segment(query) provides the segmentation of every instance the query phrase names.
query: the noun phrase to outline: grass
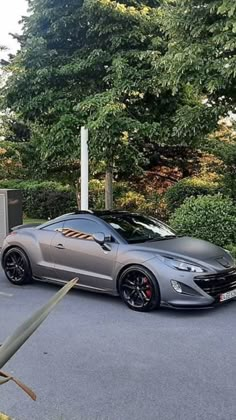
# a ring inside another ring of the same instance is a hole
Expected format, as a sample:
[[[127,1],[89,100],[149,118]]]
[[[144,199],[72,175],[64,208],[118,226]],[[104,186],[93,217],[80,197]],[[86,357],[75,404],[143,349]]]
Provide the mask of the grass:
[[[23,220],[23,224],[27,224],[36,223],[40,224],[46,222],[47,220],[40,219],[28,218],[24,218]]]

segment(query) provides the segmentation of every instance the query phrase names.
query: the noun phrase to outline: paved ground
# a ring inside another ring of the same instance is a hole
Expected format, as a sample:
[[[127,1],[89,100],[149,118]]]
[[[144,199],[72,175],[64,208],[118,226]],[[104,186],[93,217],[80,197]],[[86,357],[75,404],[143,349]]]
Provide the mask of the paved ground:
[[[0,410],[12,415],[17,420],[173,420],[236,420],[236,331],[235,327],[236,311],[236,301],[217,309],[200,311],[175,311],[165,309],[148,314],[139,314],[128,309],[117,298],[76,291],[72,291],[60,304],[35,334],[8,364],[5,369],[19,377],[36,391],[38,398],[37,402],[33,402],[13,384],[8,384],[0,388]],[[23,287],[11,286],[0,271],[0,342],[4,340],[21,322],[45,302],[58,290],[57,286],[36,284]]]

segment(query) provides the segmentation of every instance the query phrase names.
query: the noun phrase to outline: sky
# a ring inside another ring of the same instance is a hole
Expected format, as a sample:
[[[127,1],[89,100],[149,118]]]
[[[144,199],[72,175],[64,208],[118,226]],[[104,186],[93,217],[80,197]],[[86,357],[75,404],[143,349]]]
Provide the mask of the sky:
[[[26,0],[1,0],[0,11],[0,45],[3,45],[9,48],[10,52],[14,52],[18,49],[17,43],[9,34],[9,32],[16,33],[20,33],[21,27],[18,23],[22,16],[26,14],[28,4]]]

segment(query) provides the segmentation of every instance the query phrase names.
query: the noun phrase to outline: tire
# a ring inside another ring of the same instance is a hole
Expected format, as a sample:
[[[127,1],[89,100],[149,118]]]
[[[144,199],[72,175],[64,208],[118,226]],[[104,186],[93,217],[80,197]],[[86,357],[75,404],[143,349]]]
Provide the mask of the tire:
[[[135,310],[141,312],[147,312],[156,309],[160,307],[160,293],[158,283],[156,279],[152,273],[148,270],[146,268],[135,265],[133,265],[124,270],[119,278],[118,289],[120,296],[123,301],[130,309]]]
[[[26,284],[32,281],[32,274],[30,264],[27,255],[19,248],[15,247],[10,249],[4,254],[3,261],[3,268],[6,276],[8,280],[12,283],[16,285],[21,285]]]

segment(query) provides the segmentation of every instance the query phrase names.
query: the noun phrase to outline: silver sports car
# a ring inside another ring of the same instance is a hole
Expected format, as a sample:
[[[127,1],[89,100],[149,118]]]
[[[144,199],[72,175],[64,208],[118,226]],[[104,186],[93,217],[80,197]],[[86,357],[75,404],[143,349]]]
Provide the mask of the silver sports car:
[[[21,285],[33,280],[63,284],[77,275],[80,279],[78,287],[82,289],[119,295],[129,308],[140,311],[148,311],[163,305],[188,308],[207,307],[236,298],[236,268],[232,257],[227,251],[210,243],[189,237],[178,236],[171,228],[154,218],[135,213],[115,211],[81,211],[76,213],[67,214],[40,225],[23,225],[15,228],[5,239],[2,250],[2,265],[8,280],[17,285]]]

